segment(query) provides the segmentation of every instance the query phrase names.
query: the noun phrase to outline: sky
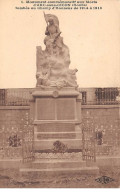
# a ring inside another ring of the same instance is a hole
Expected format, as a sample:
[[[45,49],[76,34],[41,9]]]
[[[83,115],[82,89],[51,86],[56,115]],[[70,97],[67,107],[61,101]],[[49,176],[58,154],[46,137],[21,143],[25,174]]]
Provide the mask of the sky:
[[[55,15],[59,18],[60,28],[64,42],[69,47],[71,60],[70,69],[78,68],[77,77],[78,84],[81,88],[90,87],[120,87],[120,0],[98,0],[98,5],[102,6],[102,10],[45,10],[46,14],[50,13]],[[1,26],[0,35],[0,88],[31,88],[35,87],[36,83],[36,46],[42,46],[43,50],[45,47],[43,41],[45,36],[44,34],[46,27],[46,25],[43,14],[43,10],[21,10],[15,9],[15,7],[21,5],[20,0],[0,0],[0,28]]]

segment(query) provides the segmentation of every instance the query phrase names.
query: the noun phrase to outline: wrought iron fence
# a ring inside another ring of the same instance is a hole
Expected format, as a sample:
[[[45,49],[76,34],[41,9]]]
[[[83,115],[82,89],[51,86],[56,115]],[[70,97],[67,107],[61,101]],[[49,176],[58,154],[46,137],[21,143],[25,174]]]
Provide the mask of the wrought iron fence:
[[[24,126],[22,119],[23,118],[22,116],[23,112],[22,112],[18,115],[17,111],[14,112],[12,109],[6,116],[4,111],[3,110],[3,115],[1,115],[0,122],[0,158],[10,158],[10,159],[14,158],[18,158],[22,157],[22,138],[23,124]],[[9,120],[6,120],[7,119]]]
[[[6,90],[4,89],[0,89],[0,104],[1,106],[6,104]]]
[[[120,100],[118,100],[118,96],[120,96],[120,94],[118,93],[120,93],[118,88],[87,88],[85,89],[86,88],[78,90],[82,93],[82,105],[112,105],[119,104],[120,102]]]
[[[82,95],[82,105],[86,105],[87,103],[87,91],[81,91]]]
[[[29,109],[23,110],[11,109],[5,110],[7,109],[3,110],[2,111],[0,117],[0,159],[22,159],[31,158],[33,157],[33,153],[34,151],[31,152],[31,148],[33,147],[33,124],[33,120],[30,118]]]
[[[97,120],[95,125],[96,141],[96,154],[99,155],[109,155],[113,154],[114,156],[118,151],[119,146],[120,148],[120,123],[118,119],[117,118],[115,119],[111,119],[109,123],[108,124],[106,123],[107,124],[102,123],[100,124]]]
[[[104,123],[104,121],[99,121],[94,118],[96,117],[87,117],[83,118],[82,128],[82,132],[83,138],[82,137],[83,145],[83,159],[90,160],[96,159],[94,155],[98,156],[102,155],[116,155],[119,153],[120,155],[119,147],[120,149],[120,122],[117,118],[115,119],[111,119],[109,123]]]
[[[90,162],[88,161],[94,162],[96,161],[96,157],[95,144],[96,140],[95,142],[95,128],[94,121],[92,117],[90,118],[87,117],[82,120],[83,121],[82,124],[82,144],[83,142],[82,147],[83,145],[82,152],[82,156],[83,160],[86,160],[86,162]]]
[[[0,106],[29,106],[30,104],[30,98],[31,94],[30,93],[34,90],[30,88],[26,89],[28,88],[18,88],[16,89],[0,89]]]
[[[23,132],[23,137],[22,141],[23,141],[22,147],[22,151],[23,163],[30,162],[34,160],[34,128],[32,123],[33,123],[32,119],[29,119],[29,116],[26,116],[26,124],[24,125]]]
[[[119,92],[118,88],[86,88],[82,89],[82,88],[78,90],[82,93],[82,105],[109,105],[118,104],[119,102],[117,99]],[[0,89],[0,106],[29,106],[30,104],[30,100],[32,91],[34,91],[34,88],[18,88],[16,89]]]
[[[30,119],[30,116],[28,111],[20,110],[21,111],[15,110],[11,110],[10,112],[5,115],[5,113],[4,112],[0,119],[0,159],[21,159],[26,160],[32,158],[34,153],[33,148],[31,151],[31,149],[33,146],[33,128],[32,119]],[[7,118],[8,120],[5,119]]]
[[[118,102],[116,98],[119,94],[119,92],[117,88],[98,88],[95,90],[96,100],[96,104],[101,105],[107,105],[118,104]]]

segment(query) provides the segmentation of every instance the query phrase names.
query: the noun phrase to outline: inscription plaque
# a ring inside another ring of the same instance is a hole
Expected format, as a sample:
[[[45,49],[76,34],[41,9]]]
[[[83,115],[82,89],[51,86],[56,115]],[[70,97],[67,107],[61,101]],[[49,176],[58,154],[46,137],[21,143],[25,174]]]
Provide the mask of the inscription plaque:
[[[55,103],[54,99],[50,98],[41,98],[37,100],[37,120],[55,120]]]
[[[59,98],[61,99],[57,99],[57,119],[60,120],[74,120],[75,118],[75,100],[70,98]]]

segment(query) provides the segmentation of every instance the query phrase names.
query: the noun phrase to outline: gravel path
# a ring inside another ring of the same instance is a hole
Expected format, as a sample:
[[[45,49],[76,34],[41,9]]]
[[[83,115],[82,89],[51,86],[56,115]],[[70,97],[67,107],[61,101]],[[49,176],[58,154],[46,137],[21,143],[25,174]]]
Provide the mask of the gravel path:
[[[38,176],[36,179],[36,175],[32,174],[33,175],[29,174],[25,176],[20,177],[19,172],[19,170],[15,169],[0,169],[0,188],[118,188],[120,185],[120,167],[101,167],[100,170],[99,176],[95,176],[85,175],[74,174],[71,176],[65,176],[67,175],[54,177],[50,176],[40,175],[38,179]],[[94,180],[102,176],[106,176],[110,177],[115,180],[107,184],[103,184],[99,183],[96,181]]]

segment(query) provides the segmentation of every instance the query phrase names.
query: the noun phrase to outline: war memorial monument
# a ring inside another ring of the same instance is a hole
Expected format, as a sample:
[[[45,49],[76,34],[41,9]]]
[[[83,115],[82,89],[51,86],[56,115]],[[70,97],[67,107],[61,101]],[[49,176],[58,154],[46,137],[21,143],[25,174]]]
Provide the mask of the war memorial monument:
[[[83,137],[82,129],[81,102],[82,96],[78,89],[76,74],[78,70],[69,68],[70,64],[70,58],[69,51],[68,47],[64,44],[59,27],[59,21],[57,16],[49,14],[44,14],[45,20],[47,24],[44,42],[45,46],[45,50],[42,50],[41,46],[37,46],[36,57],[36,67],[37,65],[36,78],[37,80],[36,87],[31,95],[31,101],[30,112],[33,119],[34,137],[34,142],[32,150],[34,150],[34,154],[31,158],[31,162],[29,162],[29,156],[23,159],[26,160],[26,158],[28,163],[24,163],[23,167],[19,169],[21,173],[29,172],[58,174],[73,173],[79,173],[96,174],[100,171],[95,165],[94,137],[92,127],[91,130],[91,138],[89,133],[86,139],[87,144],[83,143],[85,139],[85,133]],[[91,160],[89,164],[87,160]],[[89,123],[88,125],[90,130]],[[91,145],[92,147],[90,151]]]

